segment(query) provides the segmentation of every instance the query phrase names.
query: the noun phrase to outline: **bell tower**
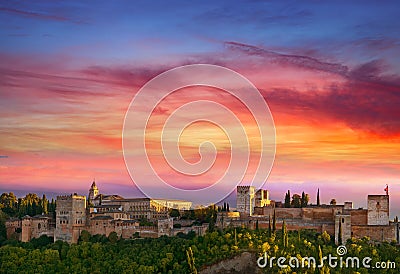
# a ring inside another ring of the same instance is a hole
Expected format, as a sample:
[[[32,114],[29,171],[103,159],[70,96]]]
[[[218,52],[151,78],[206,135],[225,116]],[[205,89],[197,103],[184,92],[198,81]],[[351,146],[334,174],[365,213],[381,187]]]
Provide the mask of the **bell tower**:
[[[91,202],[98,196],[99,192],[99,191],[96,185],[95,180],[94,180],[89,191],[88,199],[90,203]]]

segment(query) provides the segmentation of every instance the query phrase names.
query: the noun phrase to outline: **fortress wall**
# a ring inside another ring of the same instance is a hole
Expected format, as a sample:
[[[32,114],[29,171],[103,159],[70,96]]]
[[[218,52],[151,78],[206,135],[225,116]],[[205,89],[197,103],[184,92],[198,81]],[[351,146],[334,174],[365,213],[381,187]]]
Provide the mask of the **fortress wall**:
[[[351,217],[351,224],[354,225],[367,225],[367,222],[368,210],[364,209],[360,209],[358,210],[354,210],[350,211]]]
[[[392,225],[386,225],[376,226],[378,225],[371,226],[359,225],[361,226],[355,225],[352,226],[352,236],[357,238],[361,238],[365,236],[369,236],[371,240],[380,242],[385,241],[389,242],[397,240],[396,239],[396,225],[390,224]]]
[[[300,208],[276,208],[275,210],[277,219],[301,219],[302,217],[302,209]],[[273,209],[272,212],[271,217],[272,219],[273,213]]]

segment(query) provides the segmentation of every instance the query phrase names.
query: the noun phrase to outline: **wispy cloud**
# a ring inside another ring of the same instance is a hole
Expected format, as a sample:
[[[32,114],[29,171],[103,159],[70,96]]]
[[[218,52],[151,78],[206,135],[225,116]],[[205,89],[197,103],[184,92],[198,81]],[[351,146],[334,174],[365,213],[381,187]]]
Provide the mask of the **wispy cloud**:
[[[0,7],[0,12],[10,13],[10,14],[22,16],[32,18],[44,20],[56,21],[65,22],[70,22],[76,24],[85,24],[85,22],[83,21],[75,20],[71,18],[59,15],[50,14],[24,10],[12,8]]]
[[[347,74],[348,70],[347,66],[344,65],[325,62],[319,60],[308,56],[295,55],[278,53],[279,52],[272,51],[255,46],[236,42],[225,42],[225,47],[230,50],[235,51],[239,51],[249,55],[259,56],[273,63],[277,63],[281,65],[293,65],[302,68],[317,70],[338,74],[343,76]]]

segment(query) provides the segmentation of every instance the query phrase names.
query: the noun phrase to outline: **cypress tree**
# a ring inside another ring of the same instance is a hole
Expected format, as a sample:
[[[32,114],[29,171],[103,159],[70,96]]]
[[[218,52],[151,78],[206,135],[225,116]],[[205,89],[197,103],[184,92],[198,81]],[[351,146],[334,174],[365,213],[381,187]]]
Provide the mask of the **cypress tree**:
[[[319,255],[319,263],[317,264],[322,265],[323,260],[323,256],[320,244],[318,247]]]
[[[283,245],[284,247],[288,247],[288,237],[287,228],[285,220],[283,220],[282,229],[282,239]]]
[[[45,194],[43,194],[42,199],[42,212],[45,214],[49,213],[48,212],[48,201]]]
[[[271,217],[269,214],[268,222],[269,220],[268,233],[268,237],[271,237],[272,234],[271,233],[272,228],[271,227]]]
[[[338,244],[341,245],[342,245],[342,225],[341,220],[339,220],[339,224],[338,239]]]
[[[285,195],[285,200],[284,204],[285,208],[290,208],[291,206],[291,202],[290,191],[289,189]]]
[[[306,201],[306,199],[304,191],[302,192],[301,201],[301,207],[306,207],[307,206]]]
[[[17,207],[17,211],[19,216],[21,217],[22,213],[21,214],[22,208],[22,198],[18,198]]]
[[[198,273],[196,268],[195,265],[195,261],[192,249],[191,248],[190,246],[189,249],[186,251],[187,255],[187,260],[189,265],[190,271],[191,274],[196,274]]]
[[[235,246],[237,246],[237,234],[236,229],[235,227],[234,234]]]
[[[301,242],[300,230],[298,230],[298,244],[302,243]]]
[[[320,194],[319,189],[318,187],[317,196],[317,206],[320,206]]]
[[[276,231],[276,213],[274,208],[273,217],[273,233],[277,232]]]
[[[49,212],[53,212],[54,210],[54,200],[52,197],[51,202],[49,202],[49,210],[48,208]]]

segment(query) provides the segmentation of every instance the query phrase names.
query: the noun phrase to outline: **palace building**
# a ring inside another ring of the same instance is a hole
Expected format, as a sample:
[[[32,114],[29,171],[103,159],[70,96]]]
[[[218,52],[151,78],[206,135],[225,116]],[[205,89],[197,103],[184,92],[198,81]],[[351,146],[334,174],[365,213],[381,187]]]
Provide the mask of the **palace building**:
[[[131,238],[135,233],[143,237],[156,237],[173,233],[173,222],[169,215],[170,209],[175,209],[181,211],[191,209],[192,203],[188,201],[168,199],[134,198],[125,198],[118,195],[109,195],[101,194],[95,182],[93,181],[87,197],[76,194],[57,196],[56,203],[56,211],[55,218],[50,215],[25,216],[22,220],[16,219],[11,219],[6,222],[7,235],[18,234],[21,241],[26,242],[44,235],[54,237],[54,241],[60,240],[76,244],[82,231],[85,230],[93,235],[100,234],[108,236],[112,232],[116,232],[118,236],[125,238]],[[200,226],[194,227],[189,229],[205,232],[206,227]],[[144,221],[147,225],[139,225]]]

